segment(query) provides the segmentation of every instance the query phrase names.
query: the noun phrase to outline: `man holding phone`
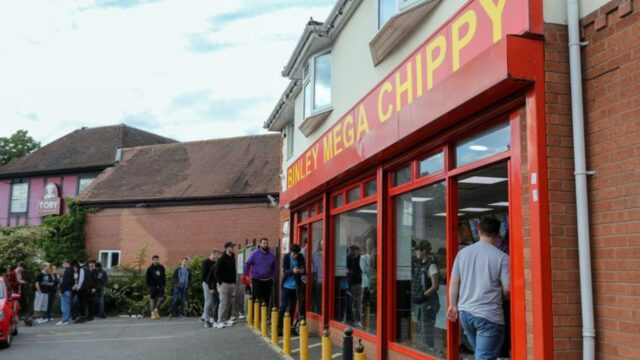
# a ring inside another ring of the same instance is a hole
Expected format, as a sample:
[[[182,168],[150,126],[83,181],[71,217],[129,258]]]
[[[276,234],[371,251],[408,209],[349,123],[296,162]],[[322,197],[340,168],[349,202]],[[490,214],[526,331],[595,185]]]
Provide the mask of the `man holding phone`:
[[[278,330],[281,334],[282,330],[283,319],[285,311],[288,311],[291,316],[293,316],[297,302],[297,292],[299,288],[302,288],[302,275],[305,274],[305,261],[304,257],[301,253],[301,247],[297,244],[292,244],[289,253],[283,257],[282,299],[279,312]]]

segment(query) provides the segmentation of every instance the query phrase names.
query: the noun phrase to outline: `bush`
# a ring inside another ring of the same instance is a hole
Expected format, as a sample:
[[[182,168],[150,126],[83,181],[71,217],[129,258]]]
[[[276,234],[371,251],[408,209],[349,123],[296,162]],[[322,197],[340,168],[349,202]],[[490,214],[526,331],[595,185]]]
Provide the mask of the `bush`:
[[[74,260],[87,259],[87,254],[85,244],[85,240],[84,227],[86,219],[86,214],[95,210],[88,210],[81,207],[71,199],[67,197],[66,201],[69,209],[68,213],[58,216],[49,216],[44,219],[41,227],[46,228],[46,235],[41,238],[39,244],[44,253],[44,260],[54,264],[61,264],[64,259]]]
[[[6,272],[7,273],[16,266],[19,261],[25,261],[27,264],[27,270],[29,275],[34,272],[38,272],[38,249],[37,244],[40,239],[47,234],[47,230],[39,227],[27,226],[14,228],[4,228],[0,229],[0,273]]]

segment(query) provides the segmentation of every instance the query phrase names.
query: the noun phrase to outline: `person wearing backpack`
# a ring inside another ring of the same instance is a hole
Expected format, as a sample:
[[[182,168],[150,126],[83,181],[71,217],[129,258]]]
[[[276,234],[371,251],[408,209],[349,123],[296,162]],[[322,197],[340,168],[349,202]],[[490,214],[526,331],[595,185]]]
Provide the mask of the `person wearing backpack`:
[[[283,268],[281,305],[279,311],[278,332],[282,334],[284,312],[288,311],[293,318],[297,303],[297,290],[302,287],[302,275],[305,274],[305,261],[304,257],[301,253],[301,247],[297,244],[292,244],[289,253],[283,257]]]
[[[427,240],[422,240],[416,244],[416,260],[412,274],[412,303],[415,304],[418,312],[417,316],[419,327],[419,332],[422,336],[422,343],[430,350],[434,350],[435,319],[440,308],[439,296],[437,292],[439,287],[438,267],[435,260],[431,254],[431,245]]]

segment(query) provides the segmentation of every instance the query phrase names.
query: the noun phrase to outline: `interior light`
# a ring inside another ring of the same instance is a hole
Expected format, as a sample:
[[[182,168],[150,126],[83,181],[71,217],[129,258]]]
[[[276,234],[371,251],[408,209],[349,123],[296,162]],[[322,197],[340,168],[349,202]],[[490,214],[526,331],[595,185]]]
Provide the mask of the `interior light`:
[[[488,149],[488,147],[483,145],[472,145],[468,147],[471,149],[471,150],[480,152],[487,151]]]
[[[508,207],[509,205],[509,203],[505,201],[501,201],[503,202],[497,202],[489,204],[487,205],[490,206],[495,206]]]
[[[437,216],[442,217],[446,216],[446,213],[442,212],[443,213],[438,213],[433,215],[433,216]],[[463,213],[458,213],[458,216],[462,216],[466,214]]]
[[[492,210],[491,208],[485,208],[471,207],[467,207],[469,208],[460,209],[461,211],[472,212],[484,212]]]
[[[507,178],[492,177],[478,176],[473,176],[468,178],[460,180],[459,179],[459,183],[483,184],[487,184],[487,185],[499,183],[508,180]]]
[[[427,197],[412,197],[411,200],[413,202],[424,202],[428,201],[433,200],[433,198]]]
[[[360,209],[362,210],[358,210],[355,212],[360,213],[377,214],[377,210],[371,209]]]

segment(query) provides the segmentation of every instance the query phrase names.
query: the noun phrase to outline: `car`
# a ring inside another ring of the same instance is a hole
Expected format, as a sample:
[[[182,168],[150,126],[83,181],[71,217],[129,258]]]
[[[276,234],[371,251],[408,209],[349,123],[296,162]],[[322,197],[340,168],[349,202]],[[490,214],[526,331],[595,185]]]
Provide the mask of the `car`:
[[[19,303],[20,295],[12,293],[11,288],[7,280],[4,276],[0,276],[0,348],[8,348],[11,344],[12,338],[18,334],[19,313],[20,307]]]

